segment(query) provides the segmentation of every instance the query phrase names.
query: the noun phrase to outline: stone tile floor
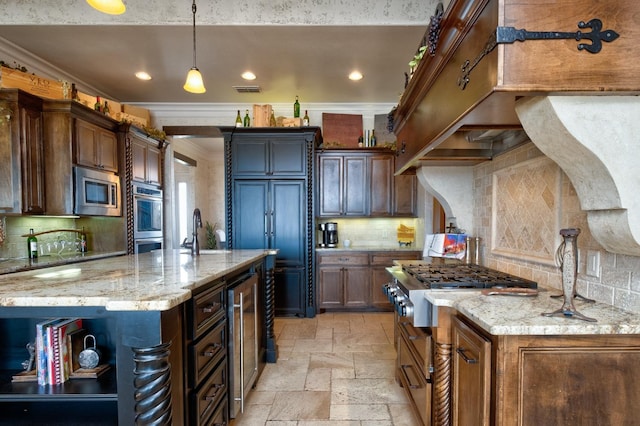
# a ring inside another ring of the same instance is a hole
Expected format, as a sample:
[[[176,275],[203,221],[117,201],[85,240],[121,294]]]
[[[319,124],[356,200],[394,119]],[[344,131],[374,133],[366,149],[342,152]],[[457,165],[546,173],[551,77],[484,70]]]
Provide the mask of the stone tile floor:
[[[245,412],[234,422],[233,426],[418,426],[402,388],[394,380],[395,352],[393,342],[393,313],[322,313],[313,318],[276,318],[274,327],[279,351],[279,357],[277,363],[267,365],[245,405]]]

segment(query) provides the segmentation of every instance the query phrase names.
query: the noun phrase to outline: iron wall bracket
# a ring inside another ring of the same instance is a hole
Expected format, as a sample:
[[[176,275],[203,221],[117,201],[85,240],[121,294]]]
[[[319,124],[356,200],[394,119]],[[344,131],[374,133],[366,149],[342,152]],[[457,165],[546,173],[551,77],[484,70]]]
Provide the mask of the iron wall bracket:
[[[602,42],[611,42],[620,37],[618,33],[610,29],[602,31],[602,21],[596,17],[587,22],[582,21],[577,24],[579,29],[591,28],[591,32],[583,32],[579,30],[574,32],[543,32],[528,31],[524,29],[517,29],[514,27],[497,27],[495,32],[491,34],[484,48],[476,57],[473,61],[466,60],[461,67],[461,73],[457,83],[461,90],[465,89],[470,80],[469,76],[471,72],[483,58],[491,52],[499,44],[513,43],[517,41],[536,40],[567,39],[573,39],[580,41],[585,39],[592,40],[590,44],[582,43],[578,43],[577,50],[585,50],[590,53],[597,54],[602,48]]]

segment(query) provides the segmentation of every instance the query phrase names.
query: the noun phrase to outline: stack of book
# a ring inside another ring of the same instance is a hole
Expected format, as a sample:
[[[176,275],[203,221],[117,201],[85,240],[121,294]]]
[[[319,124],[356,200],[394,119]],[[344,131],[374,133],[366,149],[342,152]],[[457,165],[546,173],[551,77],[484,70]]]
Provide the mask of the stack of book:
[[[87,333],[82,327],[82,318],[54,318],[36,324],[36,372],[38,384],[43,386],[61,384],[68,380],[74,369],[74,359],[78,357],[74,352],[82,349],[82,340]]]

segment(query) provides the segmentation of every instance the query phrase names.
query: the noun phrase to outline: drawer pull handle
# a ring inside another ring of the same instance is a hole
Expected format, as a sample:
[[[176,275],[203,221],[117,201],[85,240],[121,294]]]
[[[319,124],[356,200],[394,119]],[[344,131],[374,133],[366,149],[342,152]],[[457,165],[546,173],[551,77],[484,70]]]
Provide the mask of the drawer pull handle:
[[[408,385],[411,389],[420,389],[423,387],[419,380],[417,376],[413,365],[401,365],[401,368],[404,375],[407,381]],[[413,383],[411,378],[415,379]],[[409,370],[411,374],[408,374]],[[414,383],[417,382],[417,384]]]
[[[215,343],[207,348],[208,349],[204,351],[202,355],[208,357],[213,357],[218,353],[219,353],[223,346],[219,343]]]
[[[217,310],[218,310],[221,305],[221,304],[217,302],[213,302],[208,306],[202,308],[202,311],[205,313],[211,313]]]
[[[224,385],[222,384],[214,384],[211,389],[216,390],[210,395],[206,395],[204,396],[204,400],[209,401],[216,399],[220,389],[224,388]]]
[[[457,348],[456,351],[463,359],[467,364],[474,364],[478,363],[478,360],[473,358],[468,357],[465,353],[465,349],[460,347],[461,348]]]

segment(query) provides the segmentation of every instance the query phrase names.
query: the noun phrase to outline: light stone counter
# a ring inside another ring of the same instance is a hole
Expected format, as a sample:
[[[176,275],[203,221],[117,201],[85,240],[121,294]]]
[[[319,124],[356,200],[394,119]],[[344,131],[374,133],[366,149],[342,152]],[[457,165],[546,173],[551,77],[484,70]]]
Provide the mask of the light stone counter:
[[[0,307],[48,307],[101,306],[110,311],[164,311],[191,299],[191,290],[236,270],[250,265],[268,254],[265,250],[208,251],[195,258],[178,250],[164,250],[144,254],[120,256],[10,274],[0,275]]]
[[[576,299],[574,305],[578,312],[588,317],[595,318],[598,322],[588,322],[574,318],[560,317],[546,317],[541,314],[561,309],[563,298],[550,298],[551,295],[561,294],[561,290],[539,288],[539,295],[532,297],[498,295],[484,296],[477,290],[443,291],[433,290],[426,293],[426,299],[435,305],[452,307],[473,321],[483,329],[493,335],[567,335],[580,334],[584,335],[603,334],[640,334],[640,314],[624,311],[612,306],[601,303],[589,303]]]

